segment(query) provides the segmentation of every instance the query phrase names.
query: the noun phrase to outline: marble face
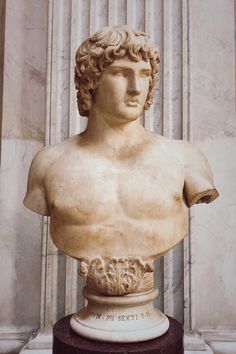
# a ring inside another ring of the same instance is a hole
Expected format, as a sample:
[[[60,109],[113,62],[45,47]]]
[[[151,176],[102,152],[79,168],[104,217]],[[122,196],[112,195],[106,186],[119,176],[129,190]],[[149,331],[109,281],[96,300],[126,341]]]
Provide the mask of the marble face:
[[[141,115],[147,96],[149,88],[149,80],[151,72],[150,62],[142,60],[137,62],[131,61],[126,55],[124,58],[116,59],[103,73],[96,93],[96,97],[94,105],[103,115],[107,121],[108,124],[115,125],[123,124],[137,119]]]

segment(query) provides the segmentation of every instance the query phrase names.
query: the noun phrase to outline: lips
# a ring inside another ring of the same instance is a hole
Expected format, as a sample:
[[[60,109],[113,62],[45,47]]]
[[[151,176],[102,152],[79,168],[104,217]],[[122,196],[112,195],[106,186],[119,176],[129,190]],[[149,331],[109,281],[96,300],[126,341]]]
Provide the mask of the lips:
[[[127,101],[127,106],[132,107],[137,107],[139,103],[137,102],[139,101]]]

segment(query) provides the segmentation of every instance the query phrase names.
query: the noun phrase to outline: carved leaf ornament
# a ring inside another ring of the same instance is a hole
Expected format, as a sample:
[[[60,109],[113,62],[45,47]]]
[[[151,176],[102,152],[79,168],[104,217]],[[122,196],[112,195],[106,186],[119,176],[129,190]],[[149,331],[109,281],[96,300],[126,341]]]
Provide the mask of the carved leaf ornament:
[[[87,277],[87,285],[91,290],[108,295],[123,295],[137,292],[140,284],[143,280],[145,274],[153,272],[153,263],[149,261],[144,261],[140,258],[131,259],[127,258],[103,258],[99,257],[91,260],[85,258],[81,262],[79,271],[80,275]]]

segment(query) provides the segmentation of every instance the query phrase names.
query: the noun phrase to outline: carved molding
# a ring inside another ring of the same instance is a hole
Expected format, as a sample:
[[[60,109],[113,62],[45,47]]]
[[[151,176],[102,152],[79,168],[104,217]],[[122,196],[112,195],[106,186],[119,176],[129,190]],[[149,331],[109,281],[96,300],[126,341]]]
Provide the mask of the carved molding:
[[[147,291],[153,289],[154,286],[153,281],[153,276],[154,266],[153,261],[146,261],[139,258],[128,258],[124,257],[108,258],[103,258],[99,257],[91,260],[87,258],[82,260],[79,269],[79,274],[86,277],[86,282],[89,289],[100,294],[113,295],[124,295]]]

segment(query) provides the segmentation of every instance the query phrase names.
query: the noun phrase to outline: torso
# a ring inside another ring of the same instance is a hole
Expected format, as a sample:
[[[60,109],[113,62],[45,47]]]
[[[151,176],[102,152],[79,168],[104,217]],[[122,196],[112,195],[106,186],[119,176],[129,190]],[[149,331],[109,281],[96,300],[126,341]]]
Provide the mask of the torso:
[[[64,153],[51,164],[46,174],[45,181],[46,192],[51,214],[51,234],[54,242],[61,250],[70,255],[77,258],[101,256],[138,256],[142,248],[142,256],[156,256],[164,253],[180,240],[186,232],[187,224],[187,209],[183,201],[184,165],[176,157],[163,147],[163,141],[150,135],[150,139],[142,146],[113,156],[105,150],[100,153],[96,153],[96,149],[74,140],[70,144],[78,144],[77,148],[71,149],[69,143]],[[91,241],[94,245],[96,239],[96,247],[91,247]]]

